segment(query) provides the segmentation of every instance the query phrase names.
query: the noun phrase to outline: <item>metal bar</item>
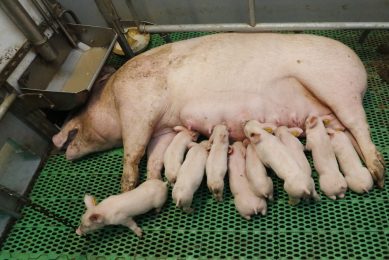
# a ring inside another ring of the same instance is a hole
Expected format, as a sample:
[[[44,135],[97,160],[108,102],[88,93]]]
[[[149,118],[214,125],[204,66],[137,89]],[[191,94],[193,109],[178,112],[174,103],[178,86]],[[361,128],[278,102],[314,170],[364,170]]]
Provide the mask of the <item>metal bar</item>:
[[[14,56],[12,58],[5,66],[0,73],[0,86],[2,86],[20,63],[31,49],[32,44],[28,41],[26,41],[18,50]]]
[[[48,210],[44,207],[40,205],[35,203],[30,199],[29,198],[14,191],[0,184],[0,192],[7,195],[12,198],[16,199],[24,205],[29,206],[36,211],[40,212],[41,213],[47,217],[54,219],[59,222],[73,229],[74,229],[78,228],[74,226],[71,221],[55,213]]]
[[[50,26],[55,33],[56,33],[60,32],[58,30],[50,18],[44,10],[37,0],[32,0],[32,2],[39,12],[43,17],[48,26]]]
[[[0,0],[0,6],[15,24],[23,33],[30,42],[36,47],[37,51],[45,60],[49,61],[53,61],[58,57],[55,51],[48,41],[48,38],[40,32],[39,28],[23,7],[18,1],[10,0]]]
[[[253,27],[247,24],[242,23],[220,24],[193,24],[171,25],[150,25],[142,24],[138,27],[140,32],[156,33],[175,32],[228,32],[232,31],[237,32],[250,32],[273,31],[288,31],[311,30],[325,30],[348,29],[389,29],[389,22],[331,22],[326,23],[261,23],[257,24]]]
[[[255,27],[256,25],[255,8],[255,0],[248,0],[249,12],[249,22],[250,26]]]
[[[130,46],[125,36],[124,37],[124,32],[122,27],[121,25],[120,18],[117,13],[115,8],[110,0],[95,0],[95,2],[99,10],[110,27],[116,32],[118,36],[117,40],[124,53],[126,57],[127,58],[131,58],[135,56],[135,55]]]
[[[53,9],[53,5],[52,7],[51,4],[45,0],[41,0],[43,4],[55,21],[66,37],[72,46],[74,48],[78,48],[76,41],[73,38],[66,28],[62,23],[57,16],[57,15]]]
[[[17,96],[16,92],[11,94],[5,97],[3,101],[0,106],[0,120],[4,117],[6,113],[16,98]]]

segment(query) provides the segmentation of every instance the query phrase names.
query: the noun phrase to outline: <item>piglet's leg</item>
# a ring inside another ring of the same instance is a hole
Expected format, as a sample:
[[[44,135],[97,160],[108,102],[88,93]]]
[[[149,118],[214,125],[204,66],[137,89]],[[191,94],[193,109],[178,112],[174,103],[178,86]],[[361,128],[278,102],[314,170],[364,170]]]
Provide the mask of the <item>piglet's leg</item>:
[[[147,154],[148,158],[147,167],[147,179],[162,179],[161,176],[161,172],[163,165],[164,154],[168,145],[169,145],[176,134],[175,132],[169,132],[152,138],[147,148]]]
[[[131,229],[138,237],[142,237],[143,233],[142,229],[138,226],[136,222],[131,218],[129,218],[127,222],[124,224],[122,225],[124,225]]]

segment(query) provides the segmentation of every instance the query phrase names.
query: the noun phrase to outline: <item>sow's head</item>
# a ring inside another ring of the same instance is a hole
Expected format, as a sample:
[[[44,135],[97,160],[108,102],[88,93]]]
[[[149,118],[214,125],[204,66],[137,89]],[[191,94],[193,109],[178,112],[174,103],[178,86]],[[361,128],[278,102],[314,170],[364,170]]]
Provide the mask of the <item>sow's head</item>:
[[[57,148],[62,150],[66,150],[66,158],[69,160],[74,160],[94,151],[98,150],[96,146],[98,145],[93,129],[93,117],[88,116],[89,105],[93,102],[98,102],[100,94],[106,83],[110,77],[115,71],[115,69],[108,67],[103,67],[99,75],[92,88],[92,91],[86,105],[77,112],[70,116],[70,119],[63,124],[61,131],[52,137],[52,141]]]
[[[69,160],[74,160],[79,158],[91,152],[89,147],[90,145],[84,137],[83,129],[82,116],[76,116],[66,122],[60,132],[53,136],[52,140],[54,144],[57,148],[62,150],[66,150],[66,158]]]

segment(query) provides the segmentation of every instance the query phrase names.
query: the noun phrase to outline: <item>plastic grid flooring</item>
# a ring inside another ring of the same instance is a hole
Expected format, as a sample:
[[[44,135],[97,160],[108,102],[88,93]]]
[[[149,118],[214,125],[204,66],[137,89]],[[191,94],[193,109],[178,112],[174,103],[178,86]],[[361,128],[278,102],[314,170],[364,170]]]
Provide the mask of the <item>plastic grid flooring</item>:
[[[116,226],[103,228],[87,237],[78,237],[74,231],[28,208],[23,209],[24,217],[13,226],[0,251],[0,259],[55,258],[64,259],[73,258],[77,259],[90,258],[96,259],[157,258],[243,258],[271,259],[290,258],[315,259],[319,258],[332,259],[373,259],[389,259],[389,190],[387,186],[382,190],[375,189],[368,194],[360,195],[348,191],[344,200],[332,201],[323,196],[319,203],[303,203],[294,207],[288,205],[286,195],[279,180],[272,175],[275,186],[275,201],[269,204],[268,215],[247,221],[240,217],[234,207],[233,200],[227,183],[224,195],[225,201],[219,204],[213,200],[204,183],[195,195],[194,203],[195,213],[188,215],[175,208],[170,196],[161,214],[149,213],[135,219],[144,231],[144,237],[139,239],[125,227]],[[30,195],[31,199],[68,218],[77,225],[84,208],[83,195],[87,193],[95,195],[99,201],[104,198],[120,191],[120,177],[122,170],[122,148],[92,155],[74,163],[66,161],[63,155],[54,155],[49,158],[41,172]],[[369,88],[364,100],[364,105],[372,132],[373,141],[384,155],[386,162],[389,163],[389,85],[379,78],[376,65],[381,59],[375,51],[380,43],[389,42],[389,33],[382,31],[372,31],[364,45],[357,44],[361,31],[309,31],[308,33],[320,34],[342,41],[354,49],[366,65],[369,76]],[[202,33],[173,33],[170,38],[174,41],[205,35]],[[120,56],[112,55],[108,63],[117,68],[125,62]],[[157,35],[152,35],[151,48],[160,45],[165,42]],[[145,157],[140,164],[141,177],[145,178],[146,162]],[[316,173],[314,171],[315,186],[319,190]],[[311,156],[307,155],[311,162]]]

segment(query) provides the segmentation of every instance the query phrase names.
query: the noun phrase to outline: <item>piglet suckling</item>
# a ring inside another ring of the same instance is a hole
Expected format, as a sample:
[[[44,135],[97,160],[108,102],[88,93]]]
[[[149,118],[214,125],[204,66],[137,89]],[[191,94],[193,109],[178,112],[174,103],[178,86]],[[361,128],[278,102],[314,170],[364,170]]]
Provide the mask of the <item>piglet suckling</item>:
[[[365,193],[371,190],[373,186],[373,179],[371,175],[367,169],[362,164],[359,157],[347,135],[342,131],[338,131],[331,129],[326,129],[330,137],[332,147],[334,151],[339,164],[341,170],[345,177],[348,187],[353,191],[357,193]]]
[[[251,188],[255,195],[261,197],[266,198],[273,201],[273,183],[271,178],[267,174],[266,169],[261,161],[260,161],[252,144],[248,144],[246,150],[246,168],[247,178],[249,182]]]
[[[121,194],[110,196],[96,205],[94,197],[89,195],[85,195],[84,200],[87,209],[81,219],[81,224],[75,232],[79,235],[83,235],[91,231],[93,231],[108,225],[121,225],[126,226],[132,230],[138,237],[142,237],[142,230],[133,219],[133,217],[143,214],[155,208],[158,213],[166,201],[168,192],[167,183],[156,179],[152,179],[144,182],[135,189]]]
[[[311,168],[309,163],[304,153],[304,145],[299,141],[297,137],[301,135],[304,131],[300,128],[295,127],[293,128],[289,128],[285,126],[280,126],[274,131],[275,136],[279,138],[282,143],[286,146],[290,153],[294,158],[295,160],[304,171],[307,175],[311,176]]]
[[[196,141],[198,137],[198,133],[189,130],[181,126],[177,126],[173,128],[177,133],[167,148],[164,155],[164,159],[165,175],[168,181],[173,185],[175,184],[179,170],[181,166],[184,159],[184,155],[187,149],[187,147],[191,142]]]
[[[298,204],[301,198],[317,198],[313,180],[310,176],[308,176],[295,160],[285,145],[276,137],[267,131],[263,129],[261,124],[255,120],[250,120],[245,124],[244,131],[246,136],[254,146],[258,156],[262,163],[266,166],[272,168],[279,178],[284,179],[284,188],[289,196],[289,203],[293,205]]]
[[[204,176],[205,166],[207,160],[209,143],[208,141],[202,141],[200,144],[191,142],[189,145],[189,150],[183,163],[179,171],[178,177],[173,189],[172,194],[173,200],[176,204],[177,207],[182,208],[185,212],[190,213],[194,211],[191,206],[194,194],[196,192],[200,185]]]
[[[316,116],[309,116],[306,120],[305,124],[306,138],[306,148],[311,151],[315,168],[318,173],[320,188],[324,193],[328,197],[335,200],[337,197],[342,198],[344,197],[347,190],[347,184],[345,179],[339,170],[334,151],[331,145],[331,142],[324,125],[321,119]]]
[[[279,138],[281,142],[285,145],[289,152],[305,174],[311,178],[311,173],[312,173],[310,165],[304,153],[304,146],[297,137],[301,135],[304,131],[300,128],[295,127],[291,128],[287,128],[286,126],[279,126],[275,131],[275,136]],[[312,193],[312,197],[316,200],[320,200],[320,197],[314,187]]]
[[[226,174],[227,170],[227,165],[229,146],[229,133],[226,125],[221,124],[215,126],[209,139],[211,146],[208,158],[206,163],[206,167],[207,185],[210,190],[217,201],[222,201],[223,197],[224,183],[224,178]]]
[[[242,142],[235,142],[232,146],[232,151],[229,156],[228,164],[229,178],[229,183],[231,191],[234,197],[235,206],[241,216],[250,221],[252,215],[260,213],[263,215],[265,215],[267,211],[267,207],[266,200],[260,197],[256,196],[250,187],[249,182],[246,175],[245,150],[246,150]]]

